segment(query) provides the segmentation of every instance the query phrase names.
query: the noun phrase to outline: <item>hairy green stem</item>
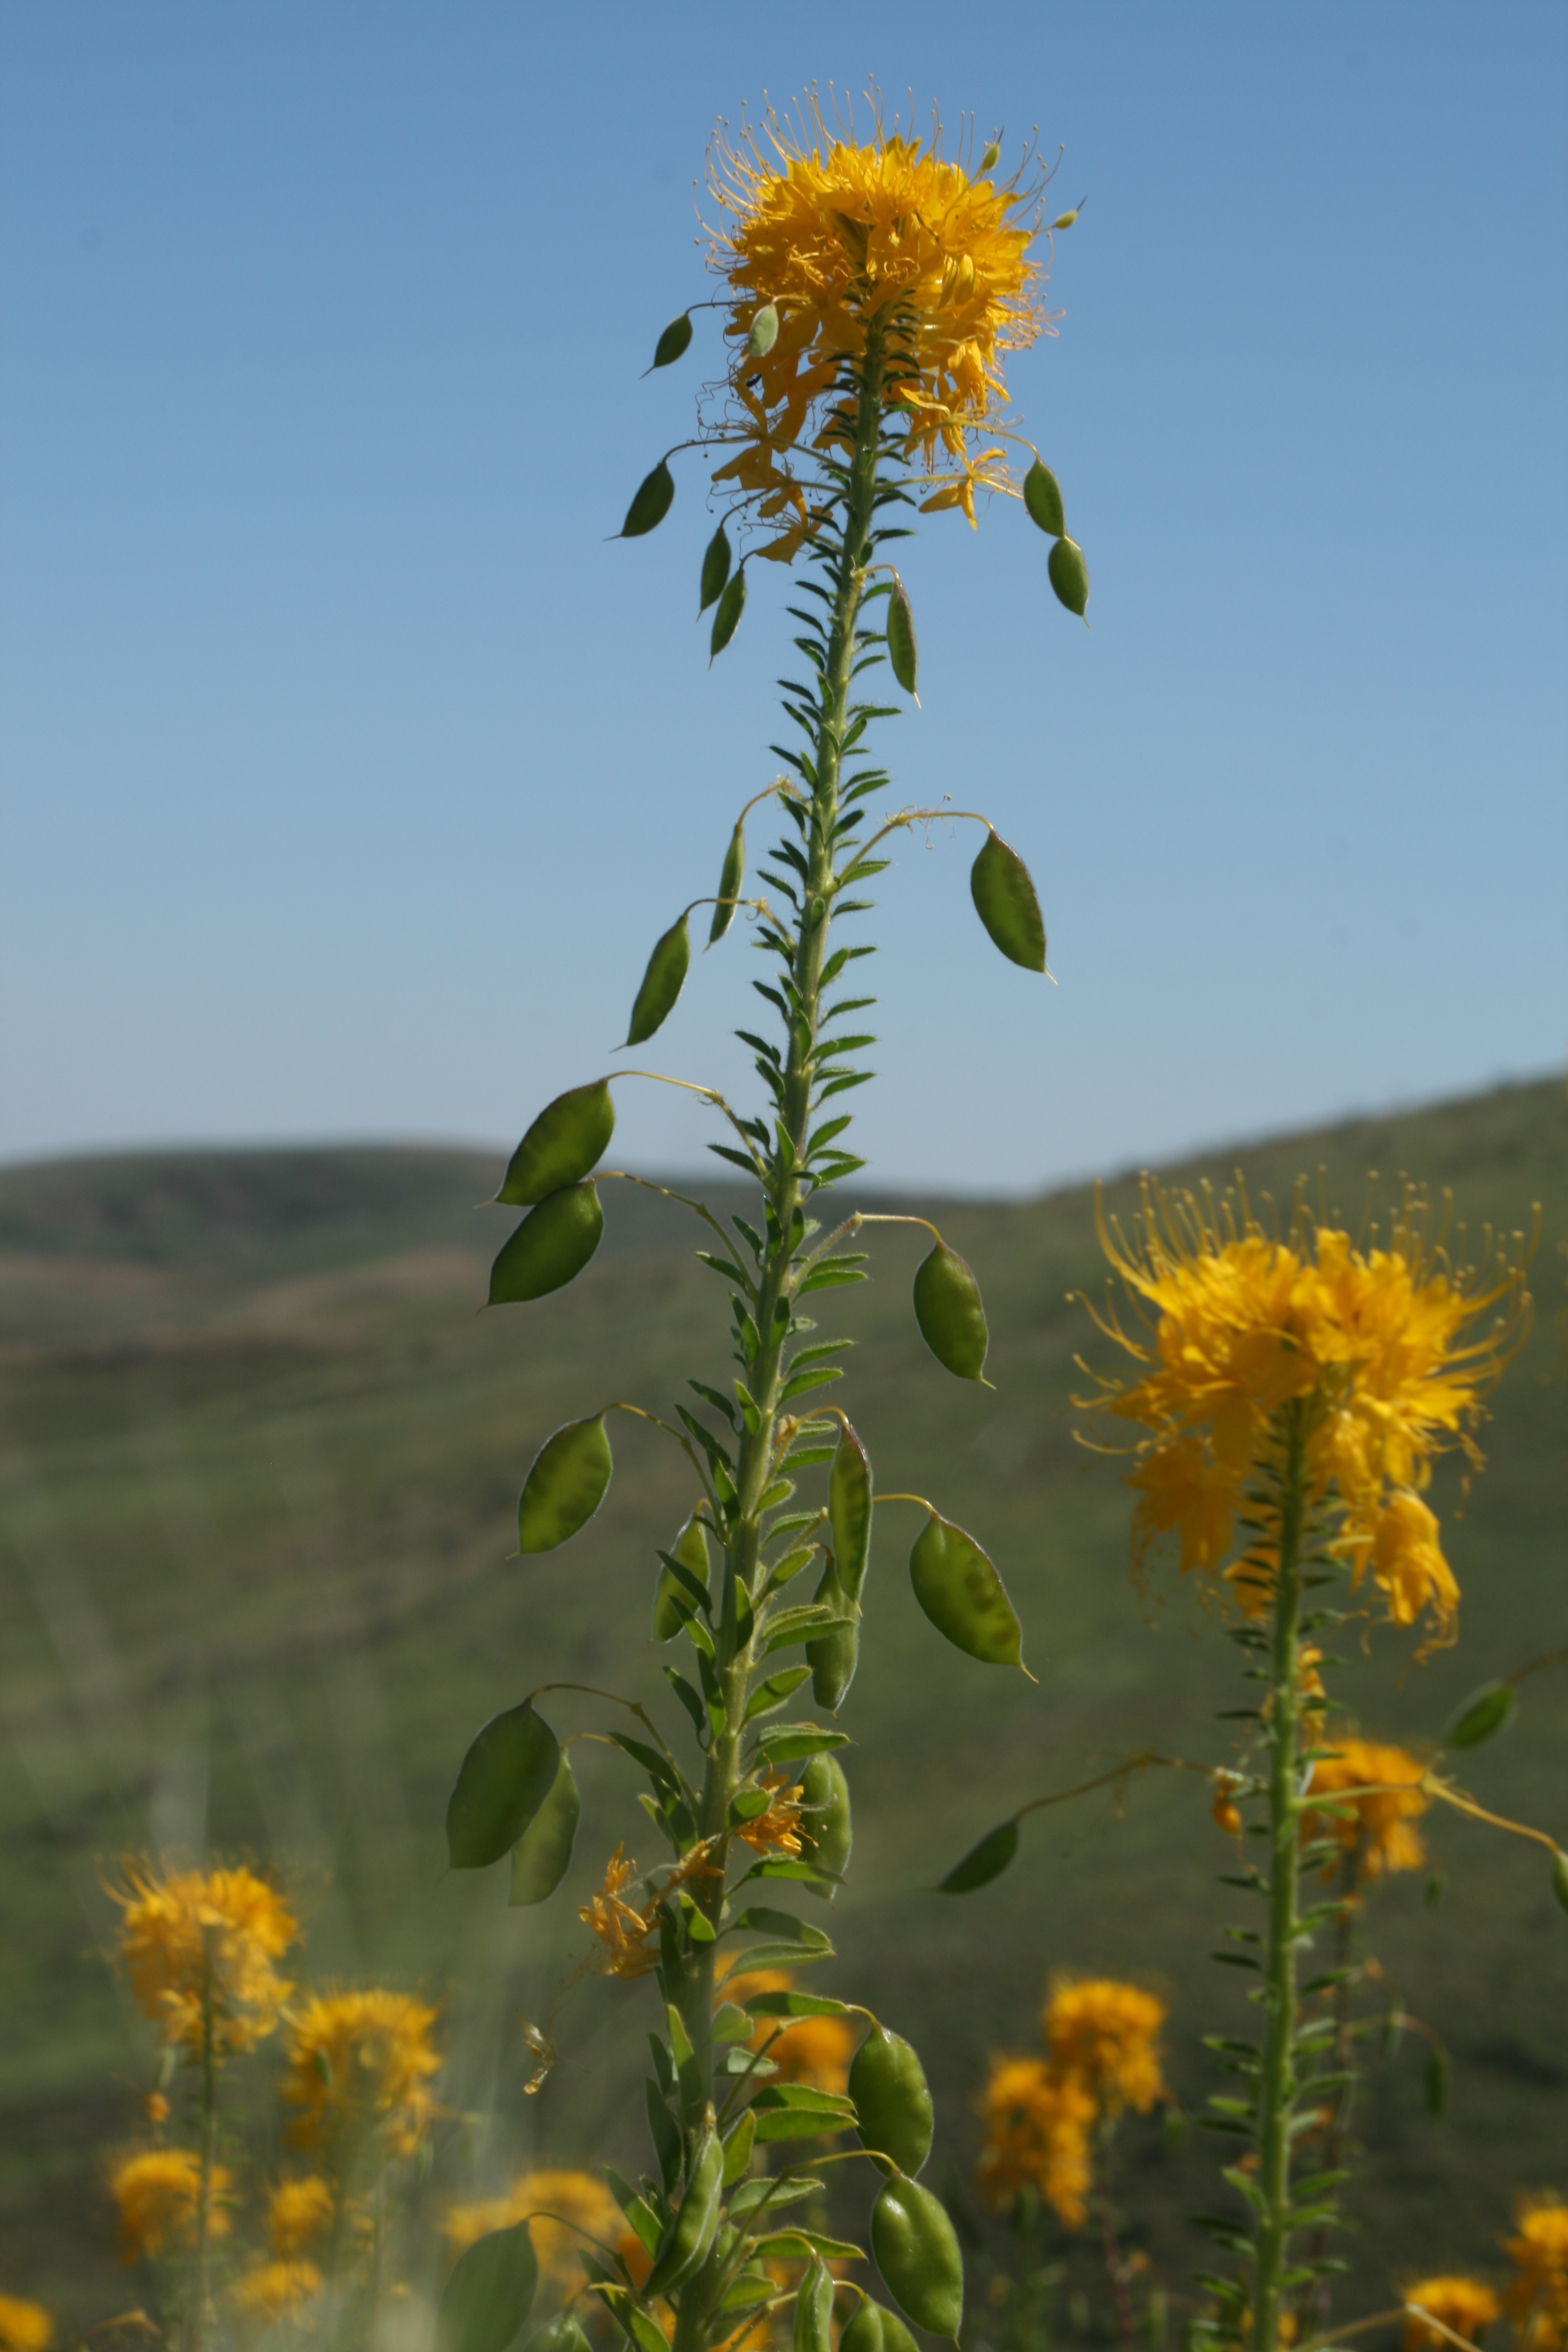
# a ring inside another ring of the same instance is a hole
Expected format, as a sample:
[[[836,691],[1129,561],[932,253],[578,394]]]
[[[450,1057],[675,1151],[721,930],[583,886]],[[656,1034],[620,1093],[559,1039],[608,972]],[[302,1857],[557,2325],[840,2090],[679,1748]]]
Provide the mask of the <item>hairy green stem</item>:
[[[1259,2213],[1248,2352],[1277,2352],[1289,2234],[1291,2130],[1298,2084],[1296,2073],[1297,1956],[1299,1946],[1300,1696],[1299,1691],[1301,1541],[1305,1511],[1305,1434],[1303,1411],[1299,1403],[1287,1408],[1279,1487],[1278,1555],[1273,1581],[1268,1736],[1271,1752],[1268,1789],[1269,1891],[1264,1994],[1266,2021],[1258,2118]]]
[[[215,2038],[215,2004],[210,1931],[205,1931],[201,2006],[202,2031],[199,2092],[199,2168],[192,2288],[184,2333],[188,2352],[202,2352],[206,2339],[211,2301],[210,2273],[211,2228],[217,2123],[217,2069]]]

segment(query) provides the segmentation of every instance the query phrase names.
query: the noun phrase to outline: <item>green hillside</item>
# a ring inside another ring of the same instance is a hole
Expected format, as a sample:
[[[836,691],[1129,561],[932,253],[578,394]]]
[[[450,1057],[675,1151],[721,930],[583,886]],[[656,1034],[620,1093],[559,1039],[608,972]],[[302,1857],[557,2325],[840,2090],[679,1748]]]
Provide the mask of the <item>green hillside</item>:
[[[447,2003],[450,2108],[491,2118],[449,2130],[442,2180],[500,2179],[521,2157],[643,2165],[638,2082],[647,1990],[589,1982],[559,2011],[560,2066],[526,2102],[521,2019],[542,2019],[584,1942],[574,1914],[621,1835],[639,1851],[630,1768],[602,1747],[581,1747],[585,1812],[567,1886],[544,1914],[508,1914],[498,1877],[444,1878],[441,1817],[453,1767],[478,1722],[549,1678],[623,1690],[674,1716],[646,1632],[655,1558],[693,1499],[675,1450],[623,1419],[609,1500],[581,1539],[542,1561],[508,1560],[520,1475],[550,1429],[616,1396],[658,1408],[688,1371],[723,1377],[722,1294],[693,1260],[689,1219],[631,1187],[609,1187],[605,1245],[569,1293],[475,1318],[504,1213],[475,1208],[498,1171],[481,1156],[407,1150],[212,1153],[67,1163],[0,1173],[0,1580],[7,1741],[0,1745],[0,2283],[89,2323],[124,2303],[100,2182],[105,2150],[135,2132],[150,2045],[100,1957],[112,1916],[100,1874],[149,1843],[276,1856],[309,1914],[312,1973],[424,1983]],[[1173,2074],[1189,2102],[1212,2088],[1197,2038],[1237,2013],[1228,1974],[1207,1964],[1229,1860],[1200,1781],[1170,1774],[1034,1822],[1015,1873],[969,1902],[890,1900],[921,1879],[924,1832],[952,1859],[1002,1812],[1145,1745],[1223,1760],[1235,1653],[1170,1579],[1142,1600],[1127,1576],[1127,1501],[1113,1464],[1074,1444],[1069,1398],[1092,1333],[1068,1292],[1100,1280],[1089,1195],[1079,1190],[1022,1205],[948,1205],[933,1213],[981,1277],[993,1325],[994,1395],[950,1381],[923,1351],[908,1312],[913,1240],[880,1238],[875,1283],[826,1299],[860,1341],[844,1394],[885,1487],[923,1491],[987,1543],[1019,1607],[1037,1685],[958,1657],[920,1616],[903,1572],[911,1514],[880,1519],[867,1660],[845,1710],[858,1837],[831,1983],[865,1993],[927,2053],[942,2125],[932,2178],[962,2184],[974,2158],[972,2102],[991,2048],[1029,2044],[1047,1969],[1135,1974],[1170,2000]],[[1442,1901],[1406,1877],[1375,1897],[1372,1947],[1456,2054],[1450,2116],[1427,2118],[1416,2058],[1381,2067],[1359,2114],[1377,2180],[1353,2253],[1358,2305],[1409,2264],[1488,2263],[1517,2188],[1568,2184],[1568,1932],[1535,1851],[1445,1818],[1431,1832]],[[1560,1086],[1542,1084],[1246,1151],[1248,1187],[1284,1197],[1301,1169],[1358,1223],[1370,1168],[1452,1188],[1461,1218],[1515,1229],[1543,1204],[1535,1334],[1498,1396],[1486,1474],[1462,1511],[1453,1477],[1437,1495],[1465,1601],[1459,1647],[1415,1670],[1409,1643],[1379,1634],[1340,1685],[1367,1730],[1418,1741],[1473,1684],[1568,1641],[1568,1381],[1560,1239],[1568,1229],[1568,1118]],[[1568,1683],[1543,1677],[1510,1737],[1474,1758],[1468,1782],[1486,1804],[1568,1835]],[[1193,2258],[1181,2216],[1210,2198],[1205,2136],[1169,2155],[1155,2132],[1129,2136],[1129,2193],[1177,2284]],[[560,1727],[602,1724],[595,1701],[559,1698]]]

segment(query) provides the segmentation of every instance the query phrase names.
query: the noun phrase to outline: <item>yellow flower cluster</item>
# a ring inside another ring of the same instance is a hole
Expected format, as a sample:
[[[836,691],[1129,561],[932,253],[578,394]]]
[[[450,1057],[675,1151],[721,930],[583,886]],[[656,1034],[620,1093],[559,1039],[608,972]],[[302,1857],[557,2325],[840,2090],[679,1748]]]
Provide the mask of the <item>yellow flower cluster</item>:
[[[544,2279],[559,2294],[570,2292],[582,2283],[577,2257],[592,2239],[630,2256],[634,2250],[646,2269],[647,2257],[604,2183],[585,2171],[542,2169],[522,2173],[502,2197],[449,2206],[442,2224],[451,2250],[458,2253],[483,2235],[531,2220],[530,2234]]]
[[[1483,2283],[1465,2275],[1446,2274],[1419,2279],[1405,2291],[1405,2317],[1401,2337],[1403,2352],[1446,2352],[1449,2341],[1420,2314],[1424,2313],[1472,2343],[1499,2318],[1501,2307],[1497,2294]]]
[[[765,2049],[769,2060],[778,2068],[780,2079],[834,2093],[845,2092],[857,2037],[847,2021],[830,2016],[797,2020],[759,2019],[749,2046],[757,2051]],[[762,1993],[791,1990],[795,1980],[790,1973],[777,1970],[728,1971],[718,1976],[723,1997],[741,2004]]]
[[[26,2300],[0,2294],[0,2352],[47,2352],[54,2335],[54,2322],[48,2312],[40,2305]]]
[[[1000,355],[1029,345],[1041,331],[1037,292],[1044,272],[1029,252],[1037,232],[1037,196],[1016,176],[1004,184],[942,157],[940,130],[929,143],[877,121],[873,138],[857,140],[851,124],[830,127],[814,96],[791,123],[768,111],[758,131],[743,127],[737,142],[716,136],[710,158],[709,190],[727,222],[714,236],[710,258],[731,292],[732,433],[745,446],[714,478],[753,494],[761,520],[793,519],[763,553],[789,561],[805,537],[807,504],[788,459],[810,426],[820,447],[846,437],[837,401],[844,362],[863,357],[870,331],[891,329],[896,347],[889,398],[907,413],[906,457],[938,478],[925,508],[961,507],[973,524],[974,490],[1009,486],[1004,448],[989,445],[1005,394]],[[776,339],[761,357],[747,351],[753,318],[770,304],[779,314]]]
[[[380,2132],[390,2154],[407,2155],[417,2147],[436,2109],[428,2084],[442,2063],[430,2038],[438,2012],[409,1994],[373,1989],[312,1996],[291,2014],[282,2098],[299,2112],[289,2135],[295,2145],[307,2147],[351,2145],[373,2130]]]
[[[1505,2244],[1515,2273],[1505,2296],[1506,2307],[1528,2352],[1568,2352],[1568,2204],[1549,2194],[1527,2200],[1518,2213],[1515,2233]]]
[[[144,2258],[157,2258],[172,2246],[188,2242],[195,2233],[201,2184],[201,2163],[195,2151],[175,2147],[156,2147],[139,2151],[120,2161],[110,2176],[110,2189],[118,2210],[121,2252],[128,2268]],[[213,2168],[208,2232],[213,2240],[228,2235],[230,2225],[226,2206],[229,2180],[224,2167]]]
[[[277,2259],[262,2263],[239,2276],[232,2289],[234,2303],[243,2314],[268,2325],[297,2315],[323,2285],[323,2275],[314,2263],[305,2259]]]
[[[168,1873],[133,1866],[122,1887],[110,1890],[123,1912],[116,1948],[133,1996],[165,2040],[194,2059],[201,2055],[209,2010],[215,2055],[222,2056],[246,2051],[273,2031],[290,1988],[276,1973],[274,1963],[299,1937],[298,1923],[275,1888],[246,1868]]]
[[[994,2057],[979,2108],[985,2132],[978,2175],[983,2194],[994,2209],[1007,2210],[1026,2188],[1039,2193],[1067,2227],[1081,2227],[1093,2179],[1091,2133],[1130,2107],[1143,2114],[1167,2096],[1157,2041],[1167,2013],[1164,2004],[1135,1986],[1115,1979],[1053,1979],[1040,2021],[1047,2058]]]
[[[1153,1433],[1138,1443],[1134,1558],[1140,1568],[1157,1538],[1175,1538],[1183,1569],[1225,1575],[1251,1612],[1265,1603],[1276,1559],[1267,1495],[1262,1530],[1240,1561],[1227,1567],[1239,1509],[1279,1460],[1280,1417],[1286,1407],[1301,1407],[1309,1504],[1338,1523],[1332,1547],[1358,1583],[1370,1575],[1394,1623],[1409,1626],[1425,1612],[1447,1634],[1456,1613],[1458,1590],[1441,1549],[1436,1519],[1422,1496],[1435,1458],[1455,1444],[1479,1465],[1469,1430],[1523,1328],[1529,1307],[1520,1262],[1500,1259],[1484,1283],[1453,1269],[1429,1239],[1420,1205],[1406,1198],[1387,1246],[1358,1247],[1346,1232],[1297,1212],[1283,1240],[1267,1234],[1241,1201],[1217,1209],[1207,1196],[1166,1193],[1146,1182],[1131,1242],[1100,1217],[1102,1244],[1147,1326],[1144,1337],[1131,1337],[1113,1316],[1096,1319],[1144,1370],[1132,1387],[1106,1379],[1096,1407]]]
[[[1309,1812],[1302,1817],[1302,1842],[1333,1837],[1347,1857],[1358,1858],[1357,1877],[1420,1869],[1427,1858],[1421,1834],[1410,1825],[1426,1811],[1430,1801],[1420,1790],[1425,1767],[1398,1747],[1336,1735],[1333,1755],[1320,1757],[1311,1767],[1308,1795],[1339,1799],[1342,1791],[1361,1789],[1377,1792],[1352,1798],[1340,1812]]]
[[[275,2256],[286,2260],[305,2253],[332,2221],[337,2204],[330,2184],[319,2176],[308,2175],[283,2179],[274,2187],[268,2201],[268,2230],[269,2248]]]

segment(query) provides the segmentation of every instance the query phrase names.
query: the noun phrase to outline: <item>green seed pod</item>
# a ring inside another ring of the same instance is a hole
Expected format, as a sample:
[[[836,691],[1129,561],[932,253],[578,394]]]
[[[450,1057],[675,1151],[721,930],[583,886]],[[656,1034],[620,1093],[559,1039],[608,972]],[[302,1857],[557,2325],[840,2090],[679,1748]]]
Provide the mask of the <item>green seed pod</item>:
[[[832,2352],[831,2319],[835,2288],[834,2279],[818,2254],[814,2253],[810,2264],[797,2289],[793,2334],[793,2352]]]
[[[840,2338],[840,2352],[917,2352],[916,2341],[900,2317],[867,2296],[844,2329]]]
[[[654,1602],[652,1639],[664,1643],[674,1638],[694,1613],[693,1599],[668,1566],[661,1564]],[[710,1571],[706,1536],[701,1523],[693,1515],[686,1523],[672,1548],[672,1556],[706,1586]]]
[[[1021,1626],[996,1570],[982,1549],[966,1532],[934,1513],[910,1551],[910,1570],[916,1599],[930,1620],[953,1645],[984,1663],[1015,1665],[1021,1664]]]
[[[803,1858],[828,1876],[842,1879],[847,1872],[853,1843],[852,1812],[848,1783],[837,1756],[822,1751],[809,1759],[800,1783],[802,1809],[799,1826]],[[807,1887],[806,1892],[821,1895],[831,1903],[834,1893]]]
[[[729,583],[719,600],[710,635],[710,662],[728,646],[734,635],[743,613],[746,597],[746,580],[744,562]]]
[[[1444,1745],[1451,1748],[1465,1749],[1474,1748],[1495,1737],[1509,1726],[1517,1709],[1519,1696],[1517,1684],[1504,1681],[1487,1684],[1472,1693],[1455,1713],[1444,1735]]]
[[[558,2313],[529,2339],[524,2352],[592,2352],[589,2340],[572,2310],[563,2310]]]
[[[527,1702],[495,1717],[479,1730],[465,1756],[447,1808],[446,1825],[449,1864],[453,1869],[484,1868],[500,1860],[521,1839],[554,1787],[561,1762],[560,1746],[551,1728]]]
[[[700,615],[717,601],[729,580],[731,565],[731,551],[723,524],[720,523],[705,551],[701,568],[700,588]]]
[[[989,173],[994,168],[1000,158],[1001,149],[999,141],[993,141],[984,151],[979,161],[978,171],[982,173]]]
[[[933,2103],[918,2053],[907,2041],[875,2023],[851,2063],[847,2090],[856,2108],[858,2134],[863,2147],[886,2158],[910,2179],[920,2174],[929,2156],[934,2129]]]
[[[1052,547],[1048,561],[1048,576],[1059,602],[1077,616],[1084,616],[1089,592],[1087,566],[1081,548],[1070,537],[1063,536]]]
[[[597,1512],[610,1482],[614,1465],[603,1415],[566,1424],[553,1433],[533,1459],[519,1505],[519,1551],[526,1555],[550,1551],[574,1536]]]
[[[877,2199],[871,2221],[872,2247],[879,2268],[895,2299],[914,2324],[934,2335],[953,2339],[958,2336],[963,2307],[963,2278],[962,2254],[952,2223],[939,2200],[917,2182],[894,2178],[887,2182]]]
[[[873,1477],[868,1457],[853,1427],[845,1420],[830,1472],[828,1510],[839,1580],[848,1600],[858,1603],[868,1563],[873,1507]]]
[[[952,1895],[966,1894],[990,1883],[1008,1868],[1017,1853],[1020,1834],[1017,1821],[1008,1821],[990,1832],[969,1851],[938,1885],[937,1891]]]
[[[666,2294],[679,2286],[699,2268],[708,2254],[719,2227],[725,2152],[716,2128],[712,2106],[708,2108],[701,2139],[689,2172],[687,2188],[666,2242],[643,2288],[645,2294]]]
[[[1053,538],[1061,538],[1065,532],[1065,512],[1059,486],[1054,473],[1037,457],[1026,476],[1023,487],[1023,496],[1027,512],[1040,529]]]
[[[724,857],[710,933],[709,945],[716,943],[727,933],[736,910],[734,902],[739,893],[745,869],[745,853],[742,824],[737,822]]]
[[[620,537],[627,538],[644,535],[655,529],[668,511],[674,499],[675,486],[667,461],[663,460],[641,482],[627,510]]]
[[[559,1885],[570,1864],[581,1805],[580,1794],[567,1756],[563,1752],[553,1785],[524,1834],[512,1850],[508,1907],[528,1907],[545,1902]]]
[[[918,649],[910,604],[901,582],[895,573],[889,593],[886,631],[889,657],[897,682],[908,694],[917,698]]]
[[[438,2310],[437,2337],[440,2352],[505,2352],[527,2321],[537,2283],[537,2264],[525,2221],[479,2238],[460,2255],[443,2291]]]
[[[626,1045],[640,1045],[658,1030],[678,1000],[689,967],[689,946],[685,912],[658,941],[652,952],[633,1006]]]
[[[552,1192],[581,1181],[602,1158],[615,1129],[615,1112],[606,1078],[557,1096],[536,1118],[513,1153],[495,1200],[498,1204],[533,1206]]]
[[[689,312],[683,312],[668,323],[658,338],[650,371],[668,365],[680,358],[690,345],[693,334],[693,324]]]
[[[993,830],[989,832],[971,870],[971,896],[987,934],[1004,955],[1026,970],[1040,973],[1046,971],[1047,940],[1043,918],[1032,880],[1022,859]]]
[[[936,1360],[954,1376],[982,1381],[988,1342],[987,1324],[978,1286],[965,1261],[940,1238],[917,1270],[913,1286],[914,1313],[922,1336]]]
[[[745,355],[749,361],[767,356],[776,341],[780,321],[776,306],[771,302],[765,304],[754,314],[747,338]]]
[[[836,1715],[851,1685],[858,1664],[859,1632],[858,1613],[844,1593],[834,1563],[830,1558],[813,1599],[816,1603],[833,1607],[838,1621],[809,1640],[805,1652],[812,1669],[814,1699]]]
[[[523,1303],[543,1297],[571,1282],[594,1255],[603,1233],[603,1211],[593,1181],[585,1181],[553,1192],[531,1209],[498,1254],[490,1272],[489,1304]]]
[[[1553,1894],[1561,1908],[1568,1914],[1568,1855],[1559,1849],[1554,1853],[1552,1865],[1552,1881]]]

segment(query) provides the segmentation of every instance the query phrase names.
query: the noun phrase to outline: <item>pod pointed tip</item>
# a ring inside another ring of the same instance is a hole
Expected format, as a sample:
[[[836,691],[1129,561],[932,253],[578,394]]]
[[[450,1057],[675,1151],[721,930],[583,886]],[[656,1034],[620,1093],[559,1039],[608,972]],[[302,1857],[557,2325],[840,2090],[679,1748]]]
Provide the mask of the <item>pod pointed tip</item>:
[[[1035,1685],[1038,1687],[1038,1679],[1027,1666],[1020,1656],[1017,1662],[1021,1673]]]

